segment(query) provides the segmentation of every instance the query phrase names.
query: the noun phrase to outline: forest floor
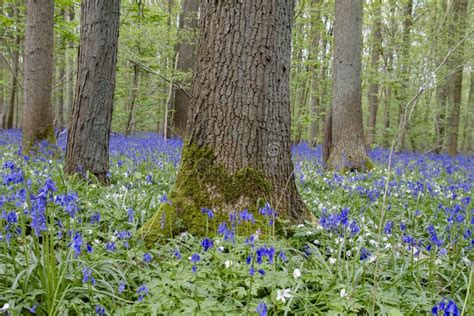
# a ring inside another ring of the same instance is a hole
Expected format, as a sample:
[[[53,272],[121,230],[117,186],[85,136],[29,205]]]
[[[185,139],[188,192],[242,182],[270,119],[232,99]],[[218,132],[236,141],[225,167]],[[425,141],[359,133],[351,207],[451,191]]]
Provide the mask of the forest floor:
[[[39,157],[23,157],[19,152],[21,132],[4,130],[0,135],[0,306],[12,314],[63,315],[71,314],[144,315],[172,314],[179,315],[295,314],[300,315],[416,315],[432,313],[436,315],[473,315],[474,207],[473,197],[474,157],[394,153],[392,172],[387,185],[387,164],[389,151],[377,148],[369,153],[377,168],[368,173],[337,174],[322,172],[319,150],[303,144],[293,147],[297,183],[306,203],[320,221],[318,226],[301,225],[294,228],[294,234],[287,238],[254,232],[251,216],[237,211],[234,225],[215,224],[210,211],[203,212],[215,237],[203,239],[184,233],[149,249],[136,236],[137,229],[164,203],[173,203],[165,197],[175,179],[182,144],[180,140],[164,141],[155,134],[141,134],[131,137],[113,135],[111,142],[111,185],[106,187],[63,176],[63,160],[46,147]],[[59,142],[64,152],[65,139],[63,135]]]

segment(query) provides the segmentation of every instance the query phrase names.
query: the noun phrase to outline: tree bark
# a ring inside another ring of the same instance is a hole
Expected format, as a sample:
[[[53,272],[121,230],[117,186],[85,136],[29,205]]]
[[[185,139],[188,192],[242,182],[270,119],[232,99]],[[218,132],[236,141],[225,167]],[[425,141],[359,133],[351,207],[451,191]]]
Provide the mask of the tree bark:
[[[133,114],[135,106],[135,104],[138,92],[139,78],[139,67],[136,63],[133,66],[133,77],[132,88],[129,105],[128,108],[128,113],[126,126],[125,131],[125,135],[130,135],[132,129],[133,121]]]
[[[473,154],[474,148],[474,92],[474,72],[471,68],[470,75],[470,89],[468,102],[467,109],[465,124],[464,129],[464,136],[463,140],[464,144],[462,148],[465,152]]]
[[[54,62],[53,58],[54,46],[54,2],[51,0],[28,0],[27,5],[26,20],[24,66],[24,101],[22,127],[23,129],[22,148],[24,153],[27,154],[33,149],[36,143],[45,140],[51,143],[55,143],[54,128],[54,113],[52,105],[52,87]]]
[[[364,139],[361,98],[361,61],[363,0],[336,0],[335,20],[333,70],[333,83],[332,120],[332,140],[327,165],[328,169],[341,170],[361,170],[366,167],[367,157]]]
[[[81,23],[78,76],[76,88],[76,93],[67,145],[65,164],[65,173],[70,174],[78,173],[84,175],[84,171],[89,171],[103,183],[108,183],[109,157],[109,143],[115,84],[115,68],[117,60],[118,39],[120,8],[120,0],[103,1],[99,0],[84,0],[81,4]]]
[[[375,141],[376,129],[376,122],[379,99],[378,100],[379,90],[379,79],[378,75],[379,65],[379,61],[381,53],[382,38],[381,29],[381,12],[382,0],[377,0],[373,2],[374,18],[372,33],[371,58],[370,69],[371,69],[370,82],[368,91],[369,111],[369,116],[367,122],[367,141],[366,139],[367,146],[371,147]]]
[[[74,76],[75,70],[76,72],[75,58],[71,51],[74,47],[73,41],[69,41],[68,46],[69,50],[67,50],[65,55],[66,59],[67,76],[69,80],[66,85],[66,91],[67,99],[66,97],[65,119],[65,123],[67,128],[71,127],[70,126],[72,112],[74,101],[74,85],[76,76]],[[75,15],[74,6],[70,6],[68,12],[68,18],[69,22],[74,21]]]
[[[20,39],[18,32],[15,32],[15,47],[12,53],[12,70],[11,83],[10,85],[11,89],[10,93],[9,102],[8,112],[6,115],[5,129],[11,129],[13,128],[15,109],[16,96],[18,88],[19,61]],[[13,15],[15,19],[18,19],[18,9],[17,5],[13,5]]]
[[[461,44],[455,52],[451,56],[450,64],[453,73],[449,77],[451,106],[449,122],[450,128],[448,142],[448,152],[452,157],[458,153],[458,145],[459,131],[460,115],[462,96],[463,65],[464,55],[463,44]],[[452,2],[453,10],[453,22],[450,30],[452,34],[451,38],[455,39],[456,43],[464,37],[466,26],[466,14],[468,7],[468,0],[455,0]]]
[[[195,59],[195,38],[194,34],[198,27],[198,22],[199,0],[184,0],[182,4],[182,10],[179,19],[179,28],[178,35],[180,40],[176,48],[177,56],[177,71],[188,73],[193,71]],[[183,138],[185,137],[186,128],[190,99],[183,90],[179,89],[174,90],[173,117],[172,123],[174,132]],[[189,85],[191,80],[186,80],[180,83],[180,86],[185,88]]]
[[[141,229],[142,238],[151,241],[167,234],[161,228],[160,219],[166,218],[166,228],[170,226],[196,234],[205,234],[205,219],[201,213],[201,207],[213,208],[216,217],[213,222],[228,221],[230,211],[247,209],[255,212],[265,199],[269,201],[280,217],[297,223],[310,215],[300,198],[295,182],[290,150],[290,135],[291,127],[289,85],[291,46],[291,25],[295,0],[267,1],[204,0],[201,7],[200,36],[197,49],[197,56],[187,136],[183,150],[181,165],[170,198],[173,204],[163,206]]]
[[[312,68],[312,79],[310,112],[311,116],[311,120],[309,132],[310,136],[309,137],[310,145],[315,147],[318,141],[319,117],[321,104],[320,99],[320,79],[321,81],[319,74],[320,68],[316,63]],[[322,0],[312,0],[312,8],[315,9],[314,20],[312,26],[312,42],[313,50],[312,59],[317,62],[320,49],[321,31],[322,33],[321,22],[321,4]]]
[[[3,129],[4,127],[4,83],[3,85],[4,65],[3,54],[4,53],[0,52],[0,129]]]

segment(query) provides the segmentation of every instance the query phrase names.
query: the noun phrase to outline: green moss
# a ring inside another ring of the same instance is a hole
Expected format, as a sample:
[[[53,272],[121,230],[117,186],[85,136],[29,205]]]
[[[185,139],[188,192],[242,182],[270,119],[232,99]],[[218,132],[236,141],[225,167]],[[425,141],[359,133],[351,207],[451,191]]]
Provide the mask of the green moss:
[[[240,211],[247,207],[255,216],[257,210],[264,204],[264,200],[271,196],[271,183],[260,170],[249,168],[242,168],[231,175],[223,165],[215,161],[215,157],[212,150],[206,147],[202,148],[192,144],[187,144],[183,150],[181,166],[174,187],[169,195],[172,205],[163,204],[155,215],[143,225],[139,233],[142,238],[149,242],[172,236],[184,230],[196,235],[212,235],[222,221],[228,221],[229,211],[235,210]],[[206,217],[200,210],[204,207],[211,208],[216,216],[208,223]],[[256,222],[266,223],[264,219],[256,215]]]

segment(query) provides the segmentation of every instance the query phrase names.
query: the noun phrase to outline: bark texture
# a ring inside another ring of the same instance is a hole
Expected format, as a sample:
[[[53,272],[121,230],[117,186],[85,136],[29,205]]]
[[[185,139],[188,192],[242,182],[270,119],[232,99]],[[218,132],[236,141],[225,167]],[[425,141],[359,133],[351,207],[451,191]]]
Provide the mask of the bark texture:
[[[26,20],[24,64],[24,105],[22,125],[23,132],[22,147],[24,153],[27,154],[31,151],[36,143],[46,139],[50,143],[55,143],[54,128],[54,113],[52,105],[52,94],[54,38],[53,28],[54,10],[54,2],[51,0],[28,0],[27,5]]]
[[[458,144],[462,93],[463,67],[464,54],[463,44],[461,44],[455,52],[451,55],[451,59],[449,63],[453,72],[449,78],[450,86],[450,97],[451,105],[449,121],[448,152],[452,157],[458,153]],[[468,7],[468,0],[455,0],[452,2],[453,10],[453,21],[451,30],[452,32],[452,37],[456,43],[461,40],[464,36],[466,28],[466,14]]]
[[[17,31],[15,35],[15,47],[12,53],[12,70],[11,83],[10,85],[11,89],[9,99],[8,107],[8,111],[6,114],[4,126],[7,129],[12,129],[13,127],[16,99],[18,91],[18,85],[19,63],[20,37]],[[18,17],[18,6],[14,5],[12,14],[16,20]]]
[[[125,130],[125,135],[130,135],[133,125],[133,115],[135,107],[136,100],[138,95],[139,79],[139,66],[135,64],[133,66],[133,77],[131,93],[130,98],[127,109],[128,114],[127,116],[127,120]]]
[[[366,142],[368,147],[372,146],[375,140],[376,132],[376,123],[379,99],[379,79],[377,75],[379,68],[379,62],[381,54],[382,40],[381,27],[381,8],[382,4],[381,0],[377,0],[373,2],[374,15],[374,19],[372,31],[371,60],[370,65],[371,73],[371,81],[369,85],[368,95],[369,107],[369,116],[367,122],[367,137]]]
[[[195,61],[195,38],[194,34],[198,27],[198,22],[199,0],[184,0],[182,4],[182,11],[179,18],[179,34],[180,40],[176,48],[177,56],[177,71],[182,72],[192,72]],[[176,89],[174,93],[174,103],[173,122],[172,120],[174,134],[175,133],[184,138],[186,129],[187,119],[190,100],[189,96],[181,89]],[[180,86],[186,88],[189,84],[191,80],[187,80],[180,83]]]
[[[332,124],[332,141],[327,162],[327,167],[334,170],[355,169],[360,170],[366,167],[367,157],[364,139],[361,100],[361,57],[362,35],[362,0],[336,0],[336,4],[334,41],[333,78]]]
[[[205,234],[205,220],[200,211],[200,207],[210,207],[215,211],[217,220],[228,220],[229,213],[235,210],[240,211],[247,208],[253,212],[265,200],[269,201],[278,213],[278,218],[285,218],[294,223],[310,216],[299,196],[293,174],[293,166],[290,154],[290,124],[289,85],[291,42],[291,24],[295,0],[269,1],[245,0],[241,1],[227,0],[218,1],[204,0],[201,7],[201,34],[197,50],[197,58],[191,106],[188,122],[188,130],[176,183],[170,195],[173,206],[162,207],[141,229],[142,236],[149,240],[156,239],[161,232],[160,223],[164,215],[173,227],[178,221],[182,228],[196,234]]]
[[[76,88],[76,94],[68,137],[65,165],[65,172],[69,174],[80,173],[88,171],[95,175],[102,182],[107,182],[107,175],[109,167],[109,142],[115,83],[115,69],[117,58],[120,0],[103,1],[99,0],[84,0],[81,5],[81,22],[80,45],[78,59],[78,76]]]

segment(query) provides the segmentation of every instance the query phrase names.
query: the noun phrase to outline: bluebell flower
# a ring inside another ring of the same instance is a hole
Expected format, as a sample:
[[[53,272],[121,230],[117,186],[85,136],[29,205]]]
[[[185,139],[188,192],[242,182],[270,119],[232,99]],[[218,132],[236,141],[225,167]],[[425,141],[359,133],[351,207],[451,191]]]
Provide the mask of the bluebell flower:
[[[95,310],[96,314],[101,315],[106,315],[105,307],[104,307],[100,305],[96,305]]]
[[[116,248],[115,242],[111,241],[107,243],[105,248],[107,248],[105,249],[111,252],[115,252]]]
[[[212,239],[208,238],[204,238],[201,243],[201,245],[204,249],[204,251],[208,251],[209,249],[213,247],[213,243]]]
[[[360,229],[355,220],[353,220],[349,226],[349,227],[351,231],[351,237],[353,237],[358,233],[360,232]]]
[[[90,223],[93,224],[98,223],[100,220],[100,213],[96,212],[97,213],[92,214],[90,218]]]
[[[125,289],[125,285],[126,287],[125,283],[121,282],[122,283],[119,283],[118,289],[118,293],[121,294],[122,294]]]
[[[458,307],[454,301],[450,299],[444,298],[444,299],[437,304],[437,305],[433,306],[432,310],[432,314],[438,316],[436,315],[440,315],[439,312],[444,312],[442,313],[446,316],[458,316],[460,315]]]
[[[361,261],[365,261],[367,259],[371,256],[371,254],[364,246],[361,250],[360,255],[360,259]]]
[[[246,259],[246,263],[248,266],[251,262],[253,257],[251,256],[253,255],[248,255]]]
[[[266,273],[267,272],[263,269],[259,269],[258,271],[260,275],[264,276]]]
[[[129,222],[133,223],[134,221],[134,212],[133,208],[129,208],[127,211],[128,219]]]
[[[392,234],[393,222],[394,221],[387,221],[384,228],[384,233],[390,235]]]
[[[116,232],[115,235],[121,240],[125,240],[130,238],[131,236],[131,235],[130,231],[125,230],[125,231]]]
[[[151,176],[151,174],[147,174],[146,177],[146,181],[151,184],[153,184],[152,174]]]
[[[260,302],[256,309],[256,313],[257,312],[259,316],[267,316],[268,314],[267,306],[266,304],[262,302],[261,304]]]
[[[243,211],[239,213],[239,216],[242,222],[252,222],[250,223],[255,224],[255,220],[253,215],[252,213],[247,210],[249,209],[244,209]]]
[[[200,257],[199,254],[193,254],[191,257],[191,262],[196,263],[200,261]]]
[[[249,270],[249,275],[252,277],[254,275],[255,271],[253,266],[251,266]]]
[[[151,262],[152,258],[151,254],[147,252],[147,253],[144,254],[143,257],[144,262],[148,263]]]
[[[227,226],[225,222],[221,222],[223,223],[219,224],[217,232],[220,235],[224,235],[227,230]]]
[[[400,228],[402,232],[406,230],[406,225],[403,221],[400,225]]]
[[[284,262],[286,262],[288,260],[284,252],[282,251],[280,251],[278,256],[279,256],[280,259]]]
[[[138,300],[139,301],[141,302],[143,300],[144,296],[148,294],[149,290],[146,284],[142,284],[136,291],[136,293],[139,295]]]
[[[202,213],[207,215],[208,217],[208,219],[212,219],[214,216],[214,214],[212,210],[208,208],[201,208],[201,211]]]
[[[81,252],[83,241],[81,234],[79,232],[75,232],[72,243],[72,246],[75,252],[74,257],[77,258]]]
[[[28,308],[26,309],[28,309],[30,313],[35,314],[36,312],[36,310],[39,305],[40,304],[34,304],[32,307]]]
[[[172,203],[167,196],[165,192],[159,199],[159,202],[162,203],[166,203],[170,205],[172,205]]]
[[[89,253],[92,253],[93,251],[93,247],[89,244],[91,243],[87,243],[86,247],[86,251]]]
[[[181,259],[182,257],[180,252],[179,249],[176,248],[174,251],[174,254],[177,259]]]
[[[88,267],[84,267],[82,271],[83,275],[83,279],[82,280],[83,284],[90,282],[93,285],[97,284],[96,283],[96,281],[94,277],[92,277],[92,270]]]

